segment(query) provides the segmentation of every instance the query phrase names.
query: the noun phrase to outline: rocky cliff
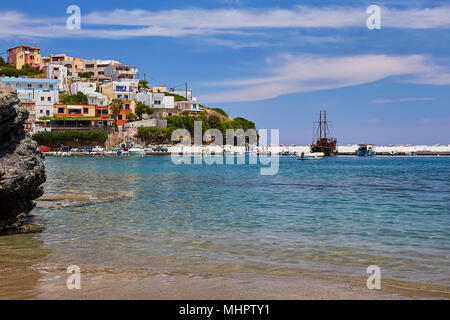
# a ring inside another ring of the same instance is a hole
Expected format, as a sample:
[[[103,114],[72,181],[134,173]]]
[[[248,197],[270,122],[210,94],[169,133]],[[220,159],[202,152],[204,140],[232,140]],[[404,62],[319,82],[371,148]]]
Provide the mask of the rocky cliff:
[[[36,142],[32,141],[29,135],[24,129],[23,125],[28,116],[28,112],[19,105],[19,101],[14,90],[10,89],[0,89],[0,235],[5,234],[25,232],[34,230],[29,213],[34,208],[35,204],[33,200],[41,196],[44,191],[42,185],[45,181],[46,177],[43,154],[37,148]]]

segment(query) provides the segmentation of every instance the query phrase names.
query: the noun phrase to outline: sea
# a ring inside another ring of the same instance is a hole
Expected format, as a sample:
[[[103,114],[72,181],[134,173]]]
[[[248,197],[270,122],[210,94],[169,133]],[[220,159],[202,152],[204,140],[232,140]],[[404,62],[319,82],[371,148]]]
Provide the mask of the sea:
[[[280,157],[278,174],[261,176],[261,164],[194,164],[182,164],[172,161],[171,156],[148,156],[143,157],[50,157],[46,158],[47,178],[45,193],[32,212],[36,221],[45,228],[41,233],[0,237],[0,262],[15,260],[13,265],[39,266],[40,270],[75,265],[84,270],[109,267],[132,271],[150,269],[158,273],[218,275],[237,273],[296,276],[306,269],[332,276],[347,276],[368,277],[368,266],[378,266],[383,278],[410,282],[450,286],[450,157],[363,157],[341,156],[301,162],[292,156]]]

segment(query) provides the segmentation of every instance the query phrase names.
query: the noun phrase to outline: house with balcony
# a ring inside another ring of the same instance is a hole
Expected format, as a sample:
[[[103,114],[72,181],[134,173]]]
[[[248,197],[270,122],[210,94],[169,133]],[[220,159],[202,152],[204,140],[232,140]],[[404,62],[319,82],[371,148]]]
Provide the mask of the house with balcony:
[[[137,77],[138,73],[138,69],[136,67],[119,64],[119,65],[112,64],[105,68],[105,70],[104,75],[109,78],[113,81],[123,82],[131,80],[135,80],[139,78]]]
[[[13,65],[16,69],[20,69],[26,64],[30,65],[36,69],[40,69],[41,61],[40,49],[36,47],[22,45],[22,46],[15,47],[7,50],[7,63]]]
[[[200,107],[200,104],[196,101],[178,101],[176,102],[175,103],[175,108],[181,112],[181,113],[186,111],[190,113],[194,113],[203,112],[205,111]]]
[[[86,130],[107,127],[111,127],[114,121],[108,117],[102,117],[97,115],[97,107],[94,105],[77,105],[55,104],[54,107],[54,116],[50,120],[52,130]]]
[[[47,70],[49,64],[58,64],[63,66],[67,68],[67,73],[68,77],[77,77],[79,72],[83,72],[84,59],[74,57],[70,57],[65,54],[59,54],[55,55],[51,55],[47,57],[42,57],[41,62],[41,70]]]
[[[136,100],[145,104],[153,108],[155,112],[154,111],[153,117],[159,119],[176,114],[179,114],[178,110],[175,107],[174,96],[166,96],[165,93],[140,92],[139,92]]]
[[[105,70],[109,67],[114,65],[118,65],[121,63],[120,62],[113,60],[85,60],[84,63],[83,72],[89,72],[91,75],[91,79],[100,83],[104,83],[108,81],[112,81],[111,77],[106,76],[105,74]]]
[[[139,93],[138,86],[138,81],[136,78],[135,80],[123,81],[114,81],[110,83],[102,85],[100,88],[100,92],[108,97],[109,100],[118,99],[123,101],[132,100],[136,100],[137,94]]]

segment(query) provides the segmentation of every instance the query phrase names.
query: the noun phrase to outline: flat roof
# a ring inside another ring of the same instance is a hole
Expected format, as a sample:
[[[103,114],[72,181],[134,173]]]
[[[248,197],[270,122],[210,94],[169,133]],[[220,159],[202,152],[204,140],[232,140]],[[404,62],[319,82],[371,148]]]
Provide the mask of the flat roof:
[[[26,48],[31,49],[40,50],[40,48],[28,46],[26,45],[20,45],[22,46],[17,46],[9,49],[6,51],[8,51],[19,48]]]
[[[23,82],[40,83],[44,82],[45,83],[52,83],[57,84],[59,80],[55,79],[46,79],[36,78],[22,78],[6,77],[2,77],[1,79],[0,77],[0,82]]]

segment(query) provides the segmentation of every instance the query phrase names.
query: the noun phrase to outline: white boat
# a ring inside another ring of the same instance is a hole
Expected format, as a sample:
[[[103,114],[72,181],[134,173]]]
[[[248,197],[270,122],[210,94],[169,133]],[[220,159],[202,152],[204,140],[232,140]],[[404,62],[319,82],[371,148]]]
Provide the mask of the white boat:
[[[298,157],[297,155],[297,160],[318,160],[323,158],[324,157],[324,153],[323,152],[307,153],[302,152]]]
[[[128,151],[129,155],[133,156],[134,155],[142,156],[145,155],[145,149],[140,145],[136,145],[131,148],[128,149]]]

